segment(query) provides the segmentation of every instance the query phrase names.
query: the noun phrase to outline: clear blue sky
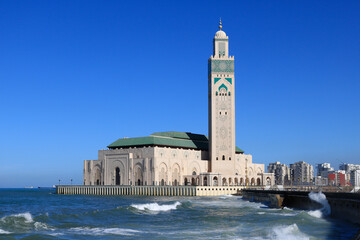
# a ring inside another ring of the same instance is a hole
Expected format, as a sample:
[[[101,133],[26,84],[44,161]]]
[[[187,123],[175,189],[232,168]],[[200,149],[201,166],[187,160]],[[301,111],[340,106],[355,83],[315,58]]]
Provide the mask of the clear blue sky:
[[[314,164],[328,161],[337,168],[340,162],[360,163],[360,1],[79,1],[0,1],[0,187],[47,186],[59,183],[69,184],[72,177],[74,184],[82,184],[83,159],[97,159],[97,152],[119,138],[145,136],[158,131],[186,131],[208,135],[207,116],[207,61],[212,53],[212,40],[217,29],[219,17],[223,19],[223,29],[229,37],[230,54],[235,56],[236,92],[236,144],[252,156],[255,162],[267,164],[276,160],[287,164],[302,160]]]

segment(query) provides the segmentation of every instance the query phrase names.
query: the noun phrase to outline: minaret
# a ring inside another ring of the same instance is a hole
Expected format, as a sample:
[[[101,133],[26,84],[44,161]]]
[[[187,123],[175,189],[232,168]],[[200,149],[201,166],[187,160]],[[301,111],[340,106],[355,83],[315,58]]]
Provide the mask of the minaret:
[[[210,172],[215,173],[220,173],[223,175],[235,175],[235,90],[234,67],[234,57],[229,57],[229,48],[228,37],[224,31],[222,31],[222,24],[220,18],[219,31],[217,31],[213,40],[213,54],[208,61],[208,67],[209,105],[209,146],[210,168]]]

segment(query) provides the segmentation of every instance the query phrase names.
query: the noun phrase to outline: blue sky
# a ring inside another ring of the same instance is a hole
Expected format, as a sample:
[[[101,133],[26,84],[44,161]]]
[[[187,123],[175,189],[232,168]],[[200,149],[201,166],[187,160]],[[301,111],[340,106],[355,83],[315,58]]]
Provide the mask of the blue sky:
[[[63,184],[82,183],[83,159],[97,159],[97,152],[119,138],[145,136],[157,131],[184,131],[207,134],[207,61],[212,53],[212,40],[217,29],[220,16],[223,22],[223,29],[229,37],[230,55],[235,56],[236,106],[236,144],[246,152],[252,154],[254,162],[267,164],[276,161],[289,164],[301,160],[314,164],[328,161],[337,168],[340,162],[360,163],[360,1],[62,1],[0,1],[0,164],[0,187],[46,186],[57,184],[59,178]]]

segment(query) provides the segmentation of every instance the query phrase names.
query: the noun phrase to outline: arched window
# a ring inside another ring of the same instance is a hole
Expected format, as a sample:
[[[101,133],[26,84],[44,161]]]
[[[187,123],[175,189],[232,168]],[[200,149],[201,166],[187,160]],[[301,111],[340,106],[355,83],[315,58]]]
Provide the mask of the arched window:
[[[193,170],[192,175],[196,175],[196,171],[194,171]]]
[[[223,155],[222,158],[222,160],[225,160],[225,155]]]

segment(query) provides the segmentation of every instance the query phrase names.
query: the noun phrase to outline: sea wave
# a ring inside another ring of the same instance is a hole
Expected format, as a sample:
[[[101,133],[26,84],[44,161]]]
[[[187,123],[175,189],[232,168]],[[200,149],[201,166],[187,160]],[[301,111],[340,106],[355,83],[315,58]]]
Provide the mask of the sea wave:
[[[172,204],[168,204],[160,205],[159,204],[155,202],[156,203],[138,204],[132,204],[131,207],[135,208],[142,211],[147,211],[158,212],[165,211],[176,210],[178,205],[179,206],[182,204],[178,201]]]
[[[87,235],[122,235],[129,236],[133,235],[137,233],[141,233],[141,231],[131,229],[119,228],[99,228],[81,227],[78,227],[74,228],[70,228],[69,231],[70,232],[74,234]]]
[[[277,226],[272,229],[272,234],[271,232],[270,237],[271,239],[284,240],[290,239],[297,240],[306,240],[310,239],[307,235],[301,232],[296,224],[294,222],[294,224],[286,226]]]
[[[325,195],[321,192],[310,192],[309,194],[309,198],[314,201],[320,203],[323,207],[319,210],[311,211],[308,213],[312,216],[320,218],[324,216],[326,216],[330,215],[331,211],[331,208]]]
[[[1,227],[5,227],[5,229],[9,229],[12,231],[27,230],[31,229],[40,230],[54,230],[54,228],[46,224],[46,223],[34,221],[34,219],[30,212],[25,212],[23,213],[14,214],[6,216],[5,216],[0,219],[0,223]]]
[[[323,212],[320,210],[312,210],[314,211],[309,211],[307,212],[310,216],[318,218],[322,218],[323,216]]]
[[[5,216],[0,219],[0,221],[5,223],[12,222],[17,222],[21,221],[27,223],[32,223],[34,221],[32,216],[31,213],[27,212],[24,213],[14,214],[13,215]]]
[[[12,233],[1,229],[0,230],[0,234],[10,234]]]

